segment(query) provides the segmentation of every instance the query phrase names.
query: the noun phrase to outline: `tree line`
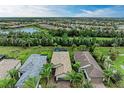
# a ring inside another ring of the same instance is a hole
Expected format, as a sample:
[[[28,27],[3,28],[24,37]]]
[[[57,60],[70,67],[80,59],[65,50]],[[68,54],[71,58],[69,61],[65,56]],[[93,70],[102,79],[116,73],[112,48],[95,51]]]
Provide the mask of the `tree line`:
[[[92,31],[88,31],[88,30],[84,32],[83,31],[79,31],[79,34],[77,30],[73,31],[73,30],[69,32],[67,31],[60,30],[54,31],[45,30],[41,31],[38,31],[33,33],[21,32],[10,32],[6,34],[4,33],[0,33],[0,45],[3,46],[20,46],[24,47],[37,46],[39,45],[44,46],[55,46],[59,45],[64,46],[68,46],[77,45],[75,46],[83,45],[90,46],[94,45],[101,46],[124,46],[124,38],[123,38],[124,32],[120,32],[119,34],[118,34],[114,32],[112,33],[114,34],[109,33],[108,36],[113,37],[116,35],[116,37],[112,39],[109,40],[105,39],[97,39],[98,35],[94,32]],[[101,34],[102,37],[104,37],[108,34],[103,32],[102,33],[99,33],[99,37],[100,35]],[[80,34],[83,33],[85,34]],[[121,33],[122,33],[123,33],[122,35]]]

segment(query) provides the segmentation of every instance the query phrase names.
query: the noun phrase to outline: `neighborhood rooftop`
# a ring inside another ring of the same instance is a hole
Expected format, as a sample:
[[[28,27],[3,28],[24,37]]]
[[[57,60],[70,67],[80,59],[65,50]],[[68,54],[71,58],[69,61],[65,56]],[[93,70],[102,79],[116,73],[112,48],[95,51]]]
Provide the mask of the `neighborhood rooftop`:
[[[101,68],[95,60],[91,55],[90,53],[85,51],[86,52],[79,52],[75,53],[75,57],[74,55],[75,58],[73,58],[77,61],[81,62],[81,66],[85,68],[87,66],[88,68],[88,65],[91,66],[91,69],[88,69],[91,71],[88,71],[89,76],[94,77],[103,77],[103,72]]]
[[[69,53],[70,52],[63,51],[59,51],[61,52],[53,52],[52,59],[51,58],[51,63],[53,63],[55,67],[56,66],[58,65],[58,68],[57,66],[55,72],[55,76],[56,76],[68,73],[69,71],[70,73],[72,69],[71,64]]]
[[[21,74],[22,72],[22,75],[18,81],[16,85],[16,87],[18,87],[22,88],[24,86],[24,82],[30,78],[30,77],[33,78],[31,77],[36,77],[37,78],[37,82],[38,84],[40,77],[39,79],[40,75],[39,77],[41,71],[44,64],[46,64],[47,60],[47,56],[42,55],[38,54],[32,54],[26,61],[20,69],[19,70]]]
[[[92,85],[95,85],[95,87],[104,87],[103,83],[102,82],[104,75],[103,77],[103,72],[101,68],[95,60],[90,53],[90,52],[85,51],[83,52],[77,52],[74,54],[74,58],[77,63],[78,60],[81,64],[81,68],[84,70],[84,74],[85,73],[88,80],[92,80],[90,81],[94,84]]]
[[[12,69],[17,68],[21,65],[19,60],[13,59],[2,59],[4,60],[0,61],[0,78],[4,78],[8,75],[8,71]]]

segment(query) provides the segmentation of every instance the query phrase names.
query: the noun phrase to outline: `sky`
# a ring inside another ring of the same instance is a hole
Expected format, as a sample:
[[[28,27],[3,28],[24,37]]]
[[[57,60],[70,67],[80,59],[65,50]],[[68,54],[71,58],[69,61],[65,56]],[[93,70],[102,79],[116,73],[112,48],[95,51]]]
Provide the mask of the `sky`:
[[[124,6],[120,6],[104,5],[14,5],[8,6],[4,5],[0,5],[0,17],[124,17]]]

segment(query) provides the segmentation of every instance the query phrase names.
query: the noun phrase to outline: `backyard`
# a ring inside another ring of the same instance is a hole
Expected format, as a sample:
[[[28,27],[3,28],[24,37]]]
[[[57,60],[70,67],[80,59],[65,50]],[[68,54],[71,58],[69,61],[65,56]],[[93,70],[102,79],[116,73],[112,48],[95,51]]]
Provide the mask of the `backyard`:
[[[115,61],[113,61],[114,68],[118,70],[124,74],[124,47],[117,47],[116,50],[119,51],[119,55],[117,57]],[[95,50],[103,54],[103,55],[107,55],[109,50],[111,47],[97,47]]]
[[[108,87],[116,87],[123,88],[124,86],[124,76],[123,78],[124,74],[124,47],[115,47],[116,51],[118,51],[118,53],[117,58],[113,61],[112,62],[114,70],[112,71],[117,71],[121,74],[122,78],[122,80],[116,83],[110,83],[110,86]],[[108,55],[109,52],[112,47],[98,47],[94,50],[96,51],[103,55]],[[100,55],[99,54],[99,56],[100,56]]]
[[[6,47],[0,46],[0,53],[5,55],[10,58],[15,58],[21,60],[23,62],[32,54],[45,54],[49,56],[47,57],[51,57],[52,53],[52,51],[53,47],[39,47],[41,46],[37,47],[39,46],[35,47],[26,48],[16,47]]]

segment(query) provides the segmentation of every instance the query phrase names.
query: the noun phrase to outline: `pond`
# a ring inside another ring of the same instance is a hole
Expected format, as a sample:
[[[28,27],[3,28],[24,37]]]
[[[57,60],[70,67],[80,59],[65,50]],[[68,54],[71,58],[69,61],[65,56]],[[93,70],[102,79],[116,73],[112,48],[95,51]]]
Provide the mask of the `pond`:
[[[8,29],[0,29],[0,32],[3,33],[16,32],[23,32],[32,33],[40,30],[40,28],[34,27],[22,27],[24,28],[20,28]]]

